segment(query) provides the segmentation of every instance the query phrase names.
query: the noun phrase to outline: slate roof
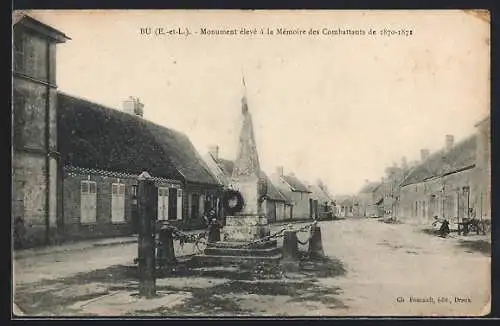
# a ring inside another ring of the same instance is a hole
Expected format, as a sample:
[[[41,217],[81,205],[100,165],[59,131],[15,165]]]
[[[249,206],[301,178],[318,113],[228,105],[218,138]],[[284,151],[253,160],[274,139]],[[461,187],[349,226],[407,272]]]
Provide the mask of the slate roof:
[[[284,175],[280,177],[290,186],[292,191],[299,192],[310,193],[310,191],[307,187],[307,186],[302,183],[295,175],[290,174],[288,175]]]
[[[56,42],[60,43],[64,43],[67,39],[68,40],[72,39],[66,35],[61,31],[54,28],[38,19],[36,19],[28,15],[21,11],[22,12],[13,12],[12,19],[12,23],[14,26],[21,25],[27,28],[35,31],[42,34]]]
[[[423,162],[412,169],[406,176],[400,185],[403,186],[419,183],[432,178],[444,176],[450,174],[471,168],[475,166],[477,141],[477,137],[475,134],[456,144],[449,152],[441,150],[431,155]]]
[[[59,149],[66,165],[123,172],[137,174],[147,170],[152,176],[203,184],[217,185],[218,183],[186,135],[130,114],[103,106],[89,101],[62,93],[58,93],[58,135]]]

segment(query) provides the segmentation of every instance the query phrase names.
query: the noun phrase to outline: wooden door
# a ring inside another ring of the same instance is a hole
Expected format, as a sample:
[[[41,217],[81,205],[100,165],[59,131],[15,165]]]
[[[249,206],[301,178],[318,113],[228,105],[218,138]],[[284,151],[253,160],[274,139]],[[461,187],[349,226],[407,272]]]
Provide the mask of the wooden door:
[[[113,183],[112,186],[111,214],[111,219],[112,223],[120,223],[125,221],[125,184],[119,183]]]
[[[81,182],[81,223],[84,224],[96,223],[96,209],[97,205],[96,200],[96,182],[86,180]]]

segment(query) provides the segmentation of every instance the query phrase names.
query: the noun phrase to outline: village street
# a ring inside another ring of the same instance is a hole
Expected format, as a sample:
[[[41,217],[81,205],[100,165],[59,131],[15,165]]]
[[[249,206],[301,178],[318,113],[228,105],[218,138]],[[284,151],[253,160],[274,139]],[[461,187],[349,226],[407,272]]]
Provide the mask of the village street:
[[[468,236],[469,244],[454,234],[445,239],[423,232],[412,226],[404,224],[388,224],[375,220],[351,218],[342,220],[320,222],[326,259],[313,262],[303,261],[299,272],[284,272],[271,268],[246,270],[232,267],[183,266],[171,275],[157,279],[158,298],[148,300],[136,297],[138,283],[132,261],[136,256],[138,247],[134,243],[16,258],[14,262],[15,302],[27,315],[102,315],[181,316],[181,315],[222,316],[246,315],[263,316],[281,315],[288,316],[397,315],[482,315],[488,313],[490,281],[490,255],[486,249],[482,252],[470,244],[482,243],[478,236]],[[434,298],[432,303],[412,303],[410,298]],[[194,249],[189,243],[182,250],[185,255]],[[308,237],[305,233],[298,236],[302,241]],[[182,254],[177,247],[177,255]]]

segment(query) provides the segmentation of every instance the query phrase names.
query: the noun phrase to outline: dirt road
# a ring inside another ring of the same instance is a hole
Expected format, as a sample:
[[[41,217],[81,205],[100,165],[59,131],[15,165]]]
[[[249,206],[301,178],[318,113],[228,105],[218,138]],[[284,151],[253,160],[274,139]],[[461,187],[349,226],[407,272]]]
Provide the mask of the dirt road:
[[[91,250],[16,261],[16,302],[27,314],[46,315],[264,315],[301,316],[412,315],[482,315],[488,313],[490,288],[490,255],[473,249],[455,236],[445,239],[425,233],[412,226],[403,224],[388,224],[368,219],[348,219],[321,223],[324,248],[327,258],[321,261],[303,261],[299,271],[293,272],[264,267],[257,267],[247,270],[235,267],[210,267],[203,266],[179,267],[173,274],[157,280],[159,298],[147,301],[137,299],[137,277],[131,263],[137,249],[135,245],[95,248]],[[298,237],[304,239],[307,235],[303,234]]]

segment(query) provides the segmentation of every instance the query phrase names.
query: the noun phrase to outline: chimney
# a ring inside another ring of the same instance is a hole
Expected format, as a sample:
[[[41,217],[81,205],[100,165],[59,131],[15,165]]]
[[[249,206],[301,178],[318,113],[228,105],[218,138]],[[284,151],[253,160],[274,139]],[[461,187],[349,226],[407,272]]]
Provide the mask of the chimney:
[[[276,171],[277,175],[281,177],[282,175],[283,177],[283,166],[278,166],[276,169]]]
[[[143,117],[143,112],[144,104],[142,104],[138,98],[133,98],[135,97],[130,96],[127,100],[123,101],[122,107],[124,112],[135,115],[141,117]]]
[[[219,146],[215,145],[212,145],[211,147],[210,145],[209,152],[216,161],[220,160],[219,159]]]
[[[421,157],[421,161],[425,161],[429,156],[430,153],[428,149],[421,149],[420,151]]]
[[[447,153],[454,145],[454,136],[449,134],[445,136],[445,149]]]

